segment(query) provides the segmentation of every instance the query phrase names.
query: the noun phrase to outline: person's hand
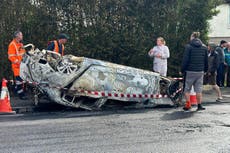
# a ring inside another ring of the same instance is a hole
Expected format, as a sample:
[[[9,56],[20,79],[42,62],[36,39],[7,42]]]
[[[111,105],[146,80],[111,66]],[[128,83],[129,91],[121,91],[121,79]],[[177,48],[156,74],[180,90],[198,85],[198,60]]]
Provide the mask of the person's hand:
[[[16,64],[20,64],[21,62],[17,59],[12,63]]]
[[[153,54],[153,50],[149,50],[151,51],[148,53]]]
[[[149,56],[153,56],[154,51],[152,50],[154,49],[152,49],[148,52]]]
[[[156,56],[156,57],[161,58],[162,56],[159,52]]]

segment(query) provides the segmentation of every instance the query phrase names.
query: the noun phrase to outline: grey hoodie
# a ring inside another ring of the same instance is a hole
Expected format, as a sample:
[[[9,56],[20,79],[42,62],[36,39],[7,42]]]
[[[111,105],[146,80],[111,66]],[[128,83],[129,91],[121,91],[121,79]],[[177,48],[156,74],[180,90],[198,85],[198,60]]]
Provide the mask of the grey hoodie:
[[[225,61],[224,49],[222,47],[218,46],[216,49],[216,51],[218,54],[219,61],[220,63],[224,63]]]

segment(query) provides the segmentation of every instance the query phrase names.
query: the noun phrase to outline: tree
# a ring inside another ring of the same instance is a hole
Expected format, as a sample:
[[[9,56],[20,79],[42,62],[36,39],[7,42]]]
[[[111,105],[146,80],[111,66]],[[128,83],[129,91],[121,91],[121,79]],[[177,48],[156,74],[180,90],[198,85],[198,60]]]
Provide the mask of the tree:
[[[12,38],[13,31],[20,29],[24,34],[25,43],[33,43],[40,49],[46,48],[48,41],[55,39],[60,32],[65,32],[71,37],[66,46],[66,53],[100,59],[117,63],[152,70],[152,61],[147,54],[150,48],[154,46],[157,36],[163,36],[166,40],[169,47],[171,56],[169,60],[169,75],[173,76],[178,74],[180,68],[181,58],[184,48],[192,31],[200,31],[202,35],[202,40],[207,41],[208,25],[208,20],[218,13],[216,6],[220,4],[222,0],[209,0],[205,1],[193,0],[187,0],[183,1],[179,0],[131,0],[108,0],[106,1],[98,0],[15,0],[10,1],[2,0],[0,7],[0,47],[2,51],[0,54],[3,58],[0,62],[0,78],[12,76],[10,65],[7,59],[7,47]]]

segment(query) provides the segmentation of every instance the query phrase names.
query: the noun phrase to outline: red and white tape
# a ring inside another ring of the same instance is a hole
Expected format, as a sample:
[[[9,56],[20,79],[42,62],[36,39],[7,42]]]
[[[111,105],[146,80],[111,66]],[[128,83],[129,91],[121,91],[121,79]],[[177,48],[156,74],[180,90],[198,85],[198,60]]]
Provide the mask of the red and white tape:
[[[175,80],[183,80],[183,78],[172,78]]]
[[[133,94],[135,93],[131,94],[117,93],[106,92],[102,91],[96,91],[80,90],[76,90],[77,92],[82,94],[96,96],[103,97],[107,97],[122,98],[138,98],[136,99],[140,98],[153,99],[165,98],[169,97],[167,95],[155,94]]]
[[[47,83],[40,83],[28,81],[23,81],[23,83],[27,83],[29,84],[36,85],[43,84],[49,86],[51,88],[59,89],[62,90],[66,90],[74,92],[77,92],[81,94],[94,96],[99,97],[105,97],[122,98],[134,98],[139,99],[137,98],[146,99],[156,99],[165,98],[169,97],[167,95],[155,94],[136,94],[134,93],[130,94],[118,93],[114,93],[102,91],[93,91],[77,89],[78,90],[70,90],[67,88],[59,87],[55,86],[51,86]],[[15,81],[13,80],[7,80],[7,82],[15,83]],[[174,95],[181,91],[183,89],[180,89],[176,91]],[[183,78],[173,78],[176,80],[183,80]]]
[[[38,85],[40,84],[36,82],[26,81],[22,81],[22,83],[26,83],[34,85]],[[14,80],[7,80],[7,84],[8,82],[12,83],[16,83],[16,81]]]

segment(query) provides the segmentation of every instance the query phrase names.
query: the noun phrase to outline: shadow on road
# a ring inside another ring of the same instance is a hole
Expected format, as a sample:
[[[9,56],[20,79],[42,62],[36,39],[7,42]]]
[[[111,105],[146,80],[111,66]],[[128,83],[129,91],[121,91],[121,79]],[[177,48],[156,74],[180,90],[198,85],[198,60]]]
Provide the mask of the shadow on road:
[[[131,107],[125,108],[126,107],[114,109],[116,108],[110,108],[99,111],[89,111],[80,109],[76,109],[62,106],[55,103],[50,103],[52,104],[44,104],[39,106],[38,108],[34,109],[34,112],[29,113],[19,114],[11,116],[0,116],[0,122],[4,121],[23,120],[34,120],[51,119],[66,118],[87,117],[96,116],[94,117],[105,116],[113,115],[130,114],[135,114],[153,112],[163,112],[164,114],[161,118],[161,120],[177,120],[184,119],[192,117],[197,112],[195,111],[191,111],[185,112],[179,107],[175,107],[171,105],[159,105],[153,108],[129,108]],[[204,106],[219,105],[230,104],[229,102],[204,102]]]
[[[172,113],[167,113],[162,117],[160,118],[163,120],[177,120],[189,118],[193,116],[195,112],[196,111],[191,111],[187,112],[183,111],[176,111]]]
[[[93,117],[91,116],[96,117],[114,115],[131,114],[146,113],[150,111],[154,111],[151,109],[125,109],[113,110],[95,111],[91,111],[75,109],[68,108],[70,109],[65,109],[57,111],[47,112],[46,111],[42,112],[38,112],[23,114],[10,115],[0,116],[0,122],[8,121],[21,120],[27,121],[32,120],[54,119],[67,118],[72,118]]]

